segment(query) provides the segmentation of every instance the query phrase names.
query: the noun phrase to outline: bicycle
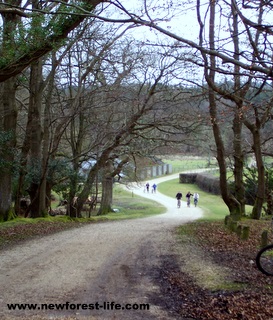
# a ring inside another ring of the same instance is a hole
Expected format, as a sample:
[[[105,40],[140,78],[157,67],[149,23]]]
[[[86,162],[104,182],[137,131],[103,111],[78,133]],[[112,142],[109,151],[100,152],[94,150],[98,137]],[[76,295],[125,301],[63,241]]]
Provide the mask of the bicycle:
[[[179,198],[177,201],[177,207],[180,208],[181,206],[181,200]]]
[[[273,244],[270,244],[263,248],[259,251],[256,257],[256,264],[259,270],[264,274],[269,276],[273,276]]]
[[[186,194],[187,202],[187,207],[190,207],[190,198],[194,195],[190,193],[190,191]]]
[[[264,274],[268,276],[273,276],[273,244],[270,244],[260,249],[256,256],[256,264],[259,270]],[[273,219],[272,217],[271,224],[271,228],[273,231]]]
[[[198,201],[198,199],[196,198],[194,198],[194,205],[196,208]]]
[[[195,208],[196,207],[198,203],[199,198],[199,194],[196,192],[195,191],[193,195],[194,203]]]

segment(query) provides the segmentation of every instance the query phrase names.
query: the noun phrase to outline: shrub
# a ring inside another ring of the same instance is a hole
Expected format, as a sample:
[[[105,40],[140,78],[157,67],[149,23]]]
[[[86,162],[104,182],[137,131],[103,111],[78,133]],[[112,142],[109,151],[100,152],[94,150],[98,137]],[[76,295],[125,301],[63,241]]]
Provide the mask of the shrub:
[[[219,178],[215,177],[211,175],[206,174],[198,174],[196,178],[196,185],[201,189],[205,191],[216,195],[220,195],[220,187]]]

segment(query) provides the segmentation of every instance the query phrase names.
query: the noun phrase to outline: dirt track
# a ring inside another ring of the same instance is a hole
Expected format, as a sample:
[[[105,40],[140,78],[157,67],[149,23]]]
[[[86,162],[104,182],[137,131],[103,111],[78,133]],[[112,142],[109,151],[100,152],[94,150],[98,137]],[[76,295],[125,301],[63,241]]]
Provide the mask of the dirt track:
[[[148,194],[143,192],[143,186],[133,189],[134,193],[151,198],[163,204],[167,209],[165,214],[143,219],[131,220],[93,224],[77,229],[66,231],[17,246],[12,249],[1,252],[0,257],[0,319],[12,319],[16,317],[30,319],[124,319],[174,319],[175,315],[165,306],[164,299],[160,292],[156,279],[156,273],[161,263],[163,257],[174,255],[175,238],[173,231],[176,226],[199,217],[203,214],[199,208],[187,208],[184,201],[181,209],[176,209],[176,200],[159,194]],[[75,304],[96,304],[97,301],[100,306],[105,306],[111,309],[111,301],[122,306],[126,304],[150,304],[150,310],[106,310],[102,307],[98,310],[89,310],[75,309]],[[63,310],[41,310],[9,311],[7,307],[8,303],[39,304],[67,304]],[[158,183],[164,180],[174,178],[170,176],[149,181]]]

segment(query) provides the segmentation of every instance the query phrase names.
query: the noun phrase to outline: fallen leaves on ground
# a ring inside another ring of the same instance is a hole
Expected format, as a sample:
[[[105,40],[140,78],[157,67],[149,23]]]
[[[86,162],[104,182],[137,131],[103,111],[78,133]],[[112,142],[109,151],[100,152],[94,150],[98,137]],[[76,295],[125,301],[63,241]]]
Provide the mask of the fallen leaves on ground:
[[[169,259],[165,259],[164,264],[162,265],[160,278],[161,286],[161,290],[170,295],[173,300],[169,307],[175,310],[180,315],[181,319],[216,320],[233,320],[237,319],[250,320],[273,320],[273,277],[269,277],[262,274],[256,267],[255,258],[260,247],[261,233],[263,229],[267,229],[271,222],[265,221],[256,221],[250,220],[245,223],[250,226],[250,236],[248,240],[241,240],[234,232],[230,232],[225,226],[223,222],[197,222],[189,224],[180,228],[181,233],[186,232],[188,241],[201,248],[214,263],[230,270],[228,280],[230,284],[230,288],[224,288],[213,292],[206,288],[199,287],[193,277],[187,273],[181,272],[183,266],[178,267]],[[168,288],[167,292],[164,288]]]
[[[80,220],[71,220],[64,221],[44,221],[40,220],[39,222],[33,223],[20,223],[12,225],[7,227],[4,225],[0,226],[0,249],[3,249],[30,239],[36,237],[44,236],[52,234],[69,229],[77,227],[80,227],[84,225]],[[84,223],[89,223],[88,221]]]
[[[173,256],[165,257],[162,261],[162,265],[154,269],[156,280],[160,285],[162,296],[159,304],[164,307],[177,318],[181,319],[208,320],[273,320],[273,277],[264,276],[256,267],[255,258],[260,246],[261,232],[265,229],[270,229],[270,222],[249,220],[243,223],[250,226],[250,236],[248,240],[240,240],[238,236],[226,229],[223,222],[196,222],[181,227],[182,233],[185,229],[189,241],[195,245],[202,248],[215,263],[230,270],[229,279],[237,289],[220,289],[213,292],[197,285],[193,278],[189,274],[181,272],[182,266],[177,264]],[[33,224],[20,224],[5,228],[0,227],[0,250],[34,237],[48,235],[71,228],[83,226],[86,222],[73,221],[58,221],[52,222],[46,221]],[[271,237],[269,241],[273,242]]]

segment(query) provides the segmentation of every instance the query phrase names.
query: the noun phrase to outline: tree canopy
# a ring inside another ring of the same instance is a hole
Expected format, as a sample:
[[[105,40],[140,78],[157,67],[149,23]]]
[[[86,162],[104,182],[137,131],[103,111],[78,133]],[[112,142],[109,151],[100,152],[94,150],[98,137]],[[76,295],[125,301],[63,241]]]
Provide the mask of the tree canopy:
[[[0,4],[1,26],[0,85],[1,139],[2,179],[0,186],[0,220],[7,220],[11,215],[12,200],[17,203],[22,195],[27,192],[31,199],[30,212],[33,217],[41,215],[48,210],[50,192],[58,179],[70,184],[69,198],[71,215],[76,215],[80,210],[101,170],[109,179],[116,170],[112,162],[118,158],[123,164],[137,155],[151,153],[155,150],[163,150],[165,146],[186,150],[194,148],[200,152],[204,149],[216,155],[219,164],[222,196],[233,216],[239,218],[245,213],[245,195],[243,173],[247,156],[254,155],[257,164],[258,186],[252,217],[260,218],[266,191],[263,156],[272,154],[272,140],[270,133],[272,114],[272,27],[270,23],[272,4],[258,0],[250,3],[232,0],[220,3],[213,1],[204,4],[199,1],[187,1],[157,2],[145,0],[137,3],[113,1],[32,1],[5,1]],[[91,160],[95,162],[82,183],[81,164]],[[67,163],[65,177],[58,176],[54,170],[54,163]],[[234,189],[230,188],[227,175],[230,161],[234,176]],[[138,26],[145,32],[145,37],[135,37]],[[177,17],[181,26],[171,24]],[[190,15],[192,21],[180,18]],[[78,196],[77,207],[73,201]],[[77,188],[81,179],[82,189]]]

